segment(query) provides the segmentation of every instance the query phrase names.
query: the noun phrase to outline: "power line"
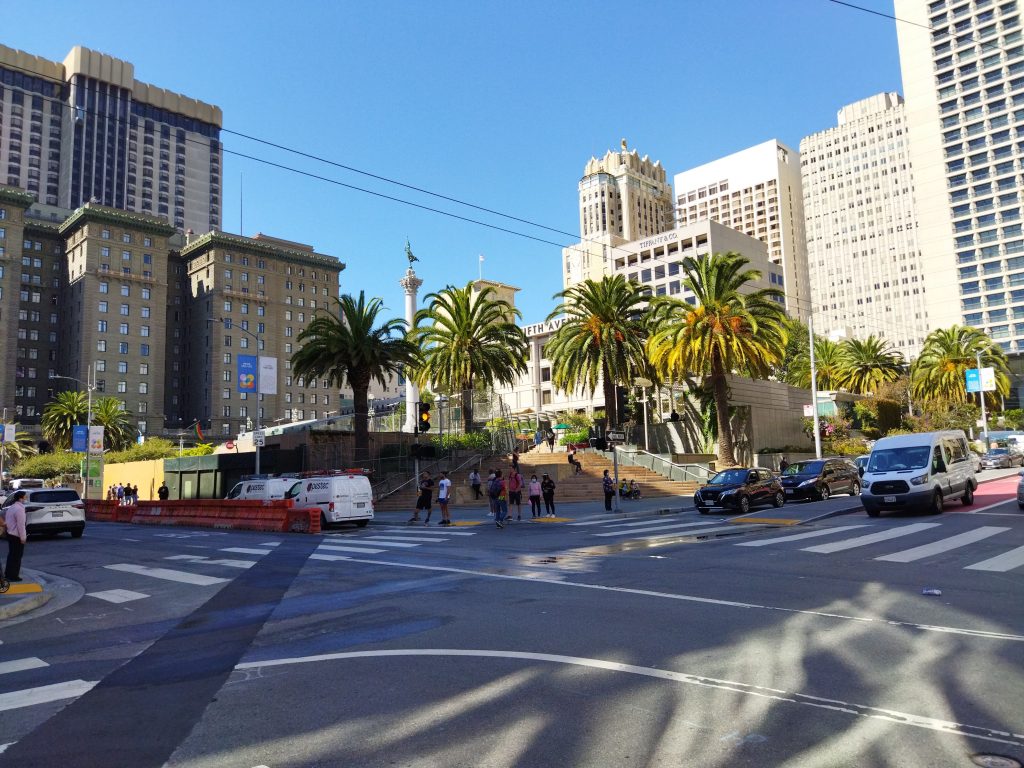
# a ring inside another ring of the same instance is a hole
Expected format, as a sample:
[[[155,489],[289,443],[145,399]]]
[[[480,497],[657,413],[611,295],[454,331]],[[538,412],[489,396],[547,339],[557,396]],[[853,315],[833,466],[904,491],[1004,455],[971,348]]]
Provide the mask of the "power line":
[[[829,2],[874,15],[891,20],[909,24],[931,30],[934,28],[929,25],[925,25],[905,19],[900,18],[894,15],[861,6],[841,0],[829,0]]]

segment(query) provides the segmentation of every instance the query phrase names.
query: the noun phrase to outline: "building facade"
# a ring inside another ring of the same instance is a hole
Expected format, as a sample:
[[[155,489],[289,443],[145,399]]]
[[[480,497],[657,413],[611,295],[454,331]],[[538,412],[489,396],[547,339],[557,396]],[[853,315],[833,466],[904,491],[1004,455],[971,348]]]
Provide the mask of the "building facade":
[[[803,194],[798,153],[774,139],[675,175],[676,222],[679,226],[708,218],[763,241],[768,246],[768,258],[783,270],[787,299],[786,308],[790,315],[805,319],[811,305],[804,223]]]
[[[219,139],[222,115],[218,107],[136,80],[132,63],[76,46],[62,62],[54,62],[0,45],[0,159],[6,169],[0,180],[35,194],[41,203],[75,209],[91,201],[112,207],[165,218],[177,229],[201,232],[219,228],[221,221],[222,152]]]
[[[863,339],[870,335],[883,336],[908,359],[916,356],[928,332],[927,297],[914,201],[915,192],[909,154],[905,104],[897,93],[882,93],[839,109],[837,125],[802,139],[800,149],[808,262],[815,328],[819,334]]]
[[[1024,146],[1024,53],[1019,2],[947,2],[943,0],[895,0],[895,14],[908,22],[897,25],[901,67],[906,100],[911,162],[914,168],[920,249],[932,328],[962,323],[985,330],[1006,352],[1024,351],[1024,235],[1022,231],[1021,164]]]

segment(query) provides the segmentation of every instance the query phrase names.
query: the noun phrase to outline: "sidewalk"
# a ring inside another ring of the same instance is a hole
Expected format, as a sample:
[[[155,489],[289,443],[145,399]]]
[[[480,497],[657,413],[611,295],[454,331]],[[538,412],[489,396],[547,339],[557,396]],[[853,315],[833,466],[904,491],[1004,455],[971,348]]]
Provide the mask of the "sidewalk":
[[[23,582],[11,583],[9,590],[5,593],[0,594],[0,621],[18,616],[46,604],[53,596],[53,590],[49,588],[48,581],[45,575],[37,571],[23,568],[22,574]]]

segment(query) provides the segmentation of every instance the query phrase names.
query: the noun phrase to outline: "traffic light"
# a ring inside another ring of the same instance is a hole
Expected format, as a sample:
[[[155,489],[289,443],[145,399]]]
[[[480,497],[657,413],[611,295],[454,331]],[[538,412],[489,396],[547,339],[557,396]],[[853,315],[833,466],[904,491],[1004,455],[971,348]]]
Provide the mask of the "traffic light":
[[[431,427],[430,420],[431,416],[430,411],[431,406],[430,403],[424,402],[417,402],[418,416],[418,428],[420,432],[424,432],[429,431]]]

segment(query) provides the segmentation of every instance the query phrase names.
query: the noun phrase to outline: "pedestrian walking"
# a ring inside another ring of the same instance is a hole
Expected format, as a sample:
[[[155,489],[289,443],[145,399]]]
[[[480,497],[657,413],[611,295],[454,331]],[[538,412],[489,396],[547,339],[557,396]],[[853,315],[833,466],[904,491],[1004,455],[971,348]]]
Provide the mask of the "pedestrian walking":
[[[475,495],[473,500],[478,500],[482,497],[481,488],[481,478],[478,470],[474,468],[470,473],[469,480],[471,488]]]
[[[499,529],[504,528],[503,523],[508,514],[508,504],[506,483],[503,479],[501,470],[495,470],[494,476],[489,482],[488,488],[489,496],[494,500],[496,525]]]
[[[555,511],[554,496],[556,485],[550,477],[548,473],[544,473],[541,482],[541,488],[547,517],[555,517]]]
[[[449,506],[451,491],[451,481],[449,480],[447,471],[440,472],[440,479],[438,483],[438,493],[437,498],[441,513],[442,518],[438,525],[447,526],[451,524],[449,513]]]
[[[24,500],[27,494],[19,489],[12,494],[10,503],[6,506],[4,518],[6,529],[4,536],[8,545],[8,555],[4,571],[6,580],[12,582],[21,582],[20,571],[27,536]]]
[[[790,465],[784,454],[781,460],[779,466],[779,472],[783,474]]]
[[[487,487],[487,493],[489,508],[488,516],[494,517],[496,513],[495,497],[491,495],[491,485],[496,476],[496,470],[491,470],[488,475],[486,489]]]
[[[511,464],[513,472],[519,472],[520,470],[519,464],[520,458],[518,451],[513,450],[511,457]]]
[[[416,503],[415,510],[412,517],[408,522],[409,526],[419,522],[419,515],[421,511],[426,511],[426,523],[429,524],[429,520],[432,509],[431,504],[432,489],[434,484],[429,472],[423,471],[420,475],[418,486],[419,494]]]
[[[169,489],[165,482],[166,481],[162,482],[157,491],[159,500],[164,501],[169,499]]]
[[[508,500],[510,507],[514,504],[517,511],[516,520],[521,521],[522,492],[524,484],[524,480],[518,469],[517,465],[513,465],[513,469],[509,477],[508,484]]]
[[[549,429],[547,433],[547,440],[549,447],[550,454],[554,452],[555,438],[555,433]]]
[[[612,501],[615,495],[615,488],[614,481],[610,475],[609,470],[605,469],[603,473],[602,483],[605,503],[605,510],[609,512],[612,511]]]
[[[539,446],[543,443],[544,439],[543,434],[539,426],[535,432],[534,437],[534,446],[535,450],[539,450]]]
[[[542,492],[541,485],[535,473],[533,474],[529,483],[528,488],[529,499],[531,507],[531,519],[535,519],[541,517],[540,505]]]

